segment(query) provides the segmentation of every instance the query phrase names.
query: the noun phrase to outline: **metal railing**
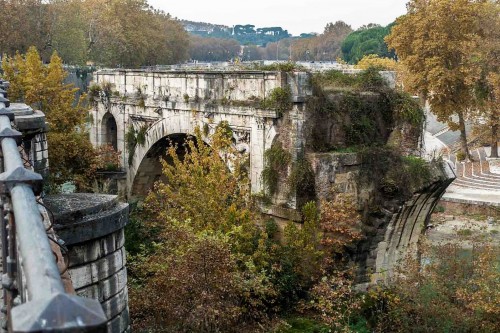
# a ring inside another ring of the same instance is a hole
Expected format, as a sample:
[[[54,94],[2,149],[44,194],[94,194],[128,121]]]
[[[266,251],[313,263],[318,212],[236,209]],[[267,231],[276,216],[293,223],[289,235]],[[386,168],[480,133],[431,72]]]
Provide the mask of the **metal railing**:
[[[4,304],[2,311],[6,316],[7,324],[5,328],[10,332],[104,332],[106,328],[106,317],[98,300],[80,297],[66,293],[49,240],[41,213],[35,195],[41,192],[42,176],[25,168],[18,146],[21,142],[22,134],[10,126],[15,114],[9,110],[9,101],[6,97],[7,83],[0,79],[0,152],[3,163],[0,163],[0,237],[2,249],[2,258],[3,270],[2,281]]]

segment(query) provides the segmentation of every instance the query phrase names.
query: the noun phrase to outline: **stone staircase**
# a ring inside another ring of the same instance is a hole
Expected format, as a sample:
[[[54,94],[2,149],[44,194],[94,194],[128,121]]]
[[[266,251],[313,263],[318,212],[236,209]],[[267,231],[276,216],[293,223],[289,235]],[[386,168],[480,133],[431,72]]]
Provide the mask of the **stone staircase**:
[[[486,159],[487,155],[483,146],[471,152],[473,159],[471,162],[457,162],[455,155],[450,155],[449,158],[451,162],[455,165],[456,179],[452,184],[459,187],[477,189],[489,191],[500,191],[500,174],[491,172],[489,161]]]

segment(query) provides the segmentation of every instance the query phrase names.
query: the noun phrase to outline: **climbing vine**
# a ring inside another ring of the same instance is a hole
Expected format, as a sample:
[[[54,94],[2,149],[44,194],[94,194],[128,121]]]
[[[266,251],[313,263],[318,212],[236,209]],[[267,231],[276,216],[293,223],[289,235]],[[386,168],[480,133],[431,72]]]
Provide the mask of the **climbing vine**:
[[[288,178],[289,194],[291,195],[295,193],[300,194],[300,197],[305,197],[307,201],[313,200],[315,196],[315,180],[314,173],[310,164],[308,160],[303,156],[299,156],[295,162],[293,162],[290,174]]]
[[[127,144],[128,156],[128,164],[130,165],[132,164],[137,144],[144,146],[146,139],[146,133],[148,129],[148,125],[142,125],[137,131],[133,125],[129,125],[128,129],[125,135],[125,140]]]
[[[281,175],[285,173],[289,164],[291,160],[291,156],[289,152],[284,149],[279,141],[274,143],[271,148],[267,149],[264,154],[265,165],[261,175],[263,183],[269,195],[273,195],[277,192],[279,180]]]

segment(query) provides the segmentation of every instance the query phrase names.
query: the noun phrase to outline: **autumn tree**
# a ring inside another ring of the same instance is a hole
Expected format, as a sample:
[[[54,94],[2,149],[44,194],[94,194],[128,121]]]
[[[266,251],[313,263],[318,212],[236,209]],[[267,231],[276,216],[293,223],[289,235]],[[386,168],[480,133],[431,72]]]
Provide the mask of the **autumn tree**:
[[[25,56],[17,54],[13,57],[4,57],[2,65],[5,79],[11,82],[9,89],[11,100],[25,103],[45,113],[50,130],[47,135],[49,147],[49,158],[51,175],[49,181],[56,186],[68,181],[73,181],[79,189],[88,189],[91,185],[96,170],[100,165],[85,128],[85,121],[87,113],[83,97],[75,103],[75,94],[77,89],[70,85],[64,83],[67,74],[62,67],[62,59],[54,52],[48,66],[43,65],[40,56],[35,47],[31,47]]]
[[[474,85],[480,73],[474,53],[480,43],[478,20],[480,9],[478,2],[467,0],[452,1],[448,0],[414,0],[408,3],[408,13],[397,19],[396,23],[386,40],[390,47],[395,50],[401,63],[407,68],[409,75],[408,79],[410,88],[429,100],[432,111],[437,116],[438,120],[448,123],[451,129],[460,130],[460,137],[461,149],[467,158],[470,158],[467,142],[465,123],[468,117],[475,106]]]
[[[50,7],[45,1],[39,0],[2,0],[0,3],[0,12],[2,16],[2,20],[0,20],[0,56],[4,54],[14,56],[17,51],[21,53],[27,52],[29,47],[33,45],[37,47],[41,52],[44,60],[48,60],[51,52],[51,32],[50,34],[51,26]]]
[[[385,57],[380,57],[375,54],[370,54],[364,56],[355,66],[355,68],[361,69],[365,70],[371,67],[374,67],[380,70],[391,70],[395,71],[398,70],[398,64],[394,59]]]
[[[300,60],[333,61],[341,54],[341,42],[352,32],[352,28],[349,25],[342,21],[338,21],[334,23],[328,23],[325,27],[323,33],[319,35],[307,38],[303,38],[293,41],[292,46],[292,60]]]
[[[146,274],[141,286],[132,290],[132,312],[139,326],[160,325],[171,328],[175,331],[231,331],[236,322],[263,315],[256,309],[263,308],[263,300],[273,298],[274,290],[263,270],[258,268],[266,262],[265,240],[258,240],[265,235],[257,226],[258,218],[251,206],[248,178],[242,158],[231,145],[231,133],[227,126],[221,125],[209,140],[210,146],[206,145],[200,130],[181,146],[171,146],[167,151],[168,158],[162,162],[164,181],[157,182],[145,202],[146,214],[142,217],[147,230],[156,230],[151,239],[158,245],[137,270],[132,269],[132,275],[139,276]]]
[[[164,12],[151,8],[145,0],[115,0],[106,2],[95,0],[72,0],[68,1],[52,0],[51,5],[54,20],[53,37],[53,47],[59,51],[66,62],[79,64],[85,61],[92,61],[96,63],[111,66],[138,67],[138,66],[175,63],[185,59],[187,55],[187,34],[179,23]]]
[[[186,59],[188,48],[188,36],[180,23],[168,14],[150,7],[146,0],[113,0],[109,1],[93,0],[2,0],[0,4],[0,11],[5,18],[0,24],[0,54],[15,55],[16,51],[23,53],[27,51],[29,46],[34,45],[41,52],[44,63],[48,61],[52,52],[56,50],[66,64],[80,65],[90,62],[107,66],[139,67],[139,66],[176,63]]]
[[[498,1],[486,1],[481,4],[479,15],[479,34],[481,38],[481,42],[476,50],[473,50],[475,57],[479,60],[480,76],[475,86],[477,105],[480,116],[487,121],[487,126],[490,126],[491,157],[498,158],[498,142],[500,139],[500,63],[498,60],[500,56],[500,6]]]

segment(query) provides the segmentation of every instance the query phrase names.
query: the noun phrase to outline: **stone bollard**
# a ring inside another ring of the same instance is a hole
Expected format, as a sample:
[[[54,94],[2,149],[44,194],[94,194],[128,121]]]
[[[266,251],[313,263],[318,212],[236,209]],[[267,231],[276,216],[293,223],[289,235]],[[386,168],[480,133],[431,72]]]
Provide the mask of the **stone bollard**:
[[[46,196],[43,201],[54,216],[54,229],[60,238],[64,241],[68,251],[67,255],[69,271],[73,285],[78,295],[99,300],[108,319],[107,333],[121,333],[129,330],[128,296],[127,285],[126,257],[124,245],[124,228],[128,220],[128,204],[119,202],[117,196],[111,195],[80,193]]]

